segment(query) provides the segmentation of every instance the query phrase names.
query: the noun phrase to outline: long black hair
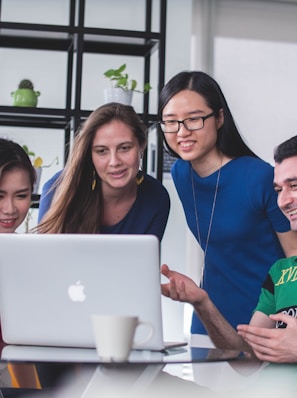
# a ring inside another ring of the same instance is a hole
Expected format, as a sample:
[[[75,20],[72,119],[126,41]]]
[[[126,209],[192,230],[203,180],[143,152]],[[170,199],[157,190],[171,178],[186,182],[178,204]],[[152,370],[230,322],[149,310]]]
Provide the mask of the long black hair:
[[[205,73],[200,71],[183,71],[174,76],[163,88],[160,94],[159,105],[159,117],[162,121],[162,113],[164,108],[172,97],[181,91],[186,90],[190,90],[202,95],[206,103],[213,111],[215,116],[218,117],[221,109],[223,110],[224,118],[224,125],[218,130],[217,143],[217,147],[222,153],[231,158],[235,158],[247,155],[255,157],[258,157],[246,144],[240,134],[235,123],[226,100],[219,85],[212,77]],[[167,143],[163,133],[164,146],[173,157],[180,157],[176,152],[171,149]]]

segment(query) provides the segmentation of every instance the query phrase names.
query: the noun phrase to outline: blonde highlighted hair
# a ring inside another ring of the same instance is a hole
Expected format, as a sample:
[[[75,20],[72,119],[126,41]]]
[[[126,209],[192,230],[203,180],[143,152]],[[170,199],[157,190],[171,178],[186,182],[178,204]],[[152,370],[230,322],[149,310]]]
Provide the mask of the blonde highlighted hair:
[[[51,206],[40,223],[34,230],[39,233],[100,233],[101,223],[103,211],[101,181],[98,175],[96,175],[96,189],[92,191],[92,182],[94,178],[94,168],[92,160],[92,144],[97,129],[114,120],[121,121],[130,127],[138,141],[141,148],[145,148],[147,141],[147,129],[137,114],[132,107],[116,103],[109,103],[98,108],[90,114],[75,137],[72,149],[64,169],[57,181],[55,185],[52,189],[56,189]]]

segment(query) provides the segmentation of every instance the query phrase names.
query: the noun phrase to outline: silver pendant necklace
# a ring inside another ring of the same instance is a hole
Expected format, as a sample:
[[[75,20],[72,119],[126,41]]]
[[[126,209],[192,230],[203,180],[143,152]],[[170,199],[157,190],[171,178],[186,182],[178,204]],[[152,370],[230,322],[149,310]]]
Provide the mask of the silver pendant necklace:
[[[213,201],[211,213],[210,218],[207,235],[203,258],[202,259],[202,270],[201,275],[200,286],[203,287],[203,283],[205,267],[205,261],[207,253],[208,246],[211,230],[216,202],[219,184],[222,164],[218,171],[217,179],[216,184]],[[194,186],[193,169],[191,166],[191,178],[192,190],[194,207],[196,223],[197,232],[198,240],[200,246],[202,250],[200,229],[199,226],[199,222],[197,209],[196,202],[196,196]]]

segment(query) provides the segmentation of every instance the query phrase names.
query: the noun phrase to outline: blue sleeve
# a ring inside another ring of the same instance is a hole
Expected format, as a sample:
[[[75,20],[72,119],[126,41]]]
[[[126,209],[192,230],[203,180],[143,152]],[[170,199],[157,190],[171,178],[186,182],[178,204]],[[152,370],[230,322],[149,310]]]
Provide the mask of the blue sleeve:
[[[43,217],[50,207],[55,191],[54,185],[61,174],[62,170],[58,172],[55,175],[43,185],[42,191],[40,199],[38,217],[38,222],[39,224]]]

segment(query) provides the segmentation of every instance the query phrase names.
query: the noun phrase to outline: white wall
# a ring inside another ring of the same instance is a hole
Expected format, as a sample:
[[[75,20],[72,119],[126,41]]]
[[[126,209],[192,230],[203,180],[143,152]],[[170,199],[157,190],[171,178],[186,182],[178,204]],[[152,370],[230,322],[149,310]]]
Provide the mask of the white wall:
[[[297,31],[296,27],[297,13],[297,1],[243,0],[208,0],[208,11],[204,15],[212,20],[208,40],[208,50],[203,55],[211,62],[202,64],[198,52],[193,50],[193,67],[206,66],[205,70],[213,75],[221,86],[240,130],[245,139],[252,149],[269,162],[273,163],[273,149],[279,143],[297,133],[296,124],[296,99],[297,81],[296,77],[297,63]],[[194,0],[196,10],[207,2],[201,0]],[[198,11],[193,18],[199,18]]]
[[[186,70],[190,69],[191,57],[191,35],[192,27],[190,22],[192,13],[192,0],[168,0],[167,31],[166,42],[165,82],[182,70]],[[163,178],[163,182],[170,195],[171,201],[171,209],[167,226],[163,239],[162,244],[161,260],[172,268],[184,273],[187,260],[187,228],[184,214],[170,175],[166,173]],[[185,329],[188,333],[189,327],[184,327],[184,305],[167,299],[168,298],[162,298],[164,326],[164,338],[167,340],[179,340],[183,339]]]

